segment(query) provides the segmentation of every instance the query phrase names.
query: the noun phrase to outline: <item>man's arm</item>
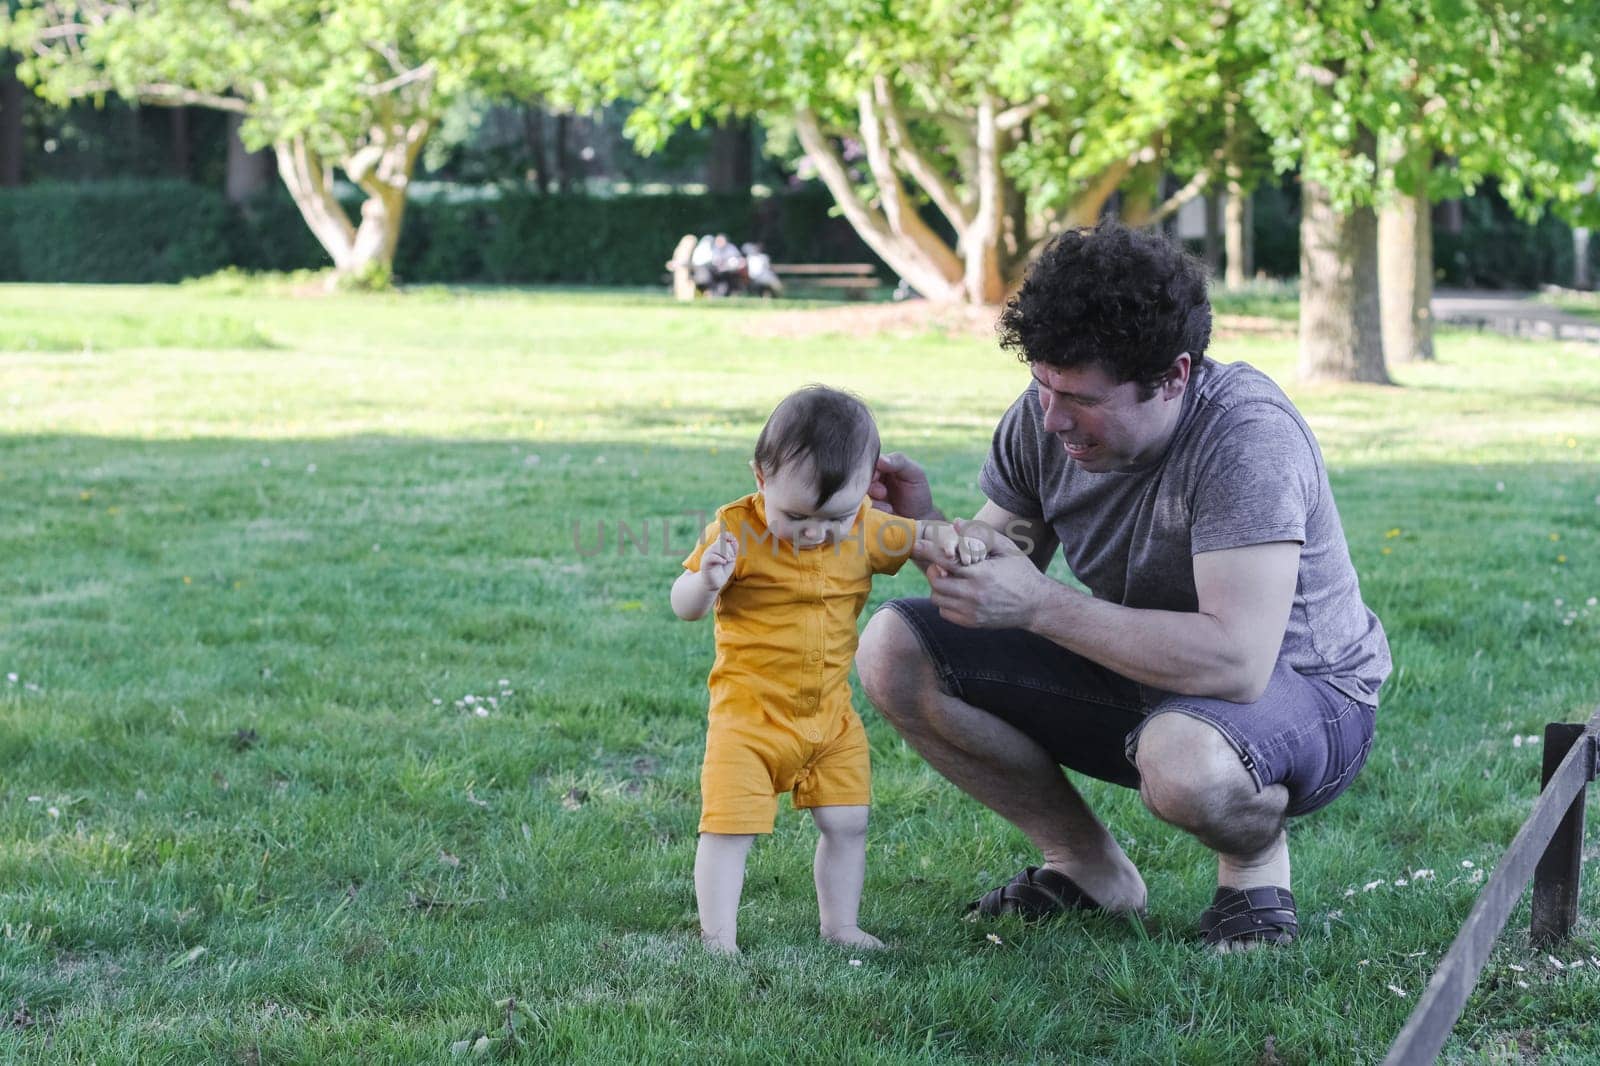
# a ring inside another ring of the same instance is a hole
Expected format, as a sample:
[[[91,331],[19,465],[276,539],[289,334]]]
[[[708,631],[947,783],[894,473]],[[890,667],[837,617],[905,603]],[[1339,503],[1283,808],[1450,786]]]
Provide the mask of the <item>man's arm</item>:
[[[1275,542],[1198,554],[1193,560],[1198,606],[1194,613],[1130,608],[1102,601],[1043,576],[1015,546],[1003,547],[982,564],[929,576],[934,603],[948,620],[979,628],[1025,628],[1138,682],[1182,694],[1252,703],[1265,690],[1281,647],[1297,583],[1300,546],[1295,542]]]

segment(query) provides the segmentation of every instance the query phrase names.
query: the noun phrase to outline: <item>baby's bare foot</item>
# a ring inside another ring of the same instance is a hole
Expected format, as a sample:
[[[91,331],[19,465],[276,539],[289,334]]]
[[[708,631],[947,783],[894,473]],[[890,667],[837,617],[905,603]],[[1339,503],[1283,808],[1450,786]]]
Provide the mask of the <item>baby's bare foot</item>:
[[[838,929],[822,929],[821,936],[826,941],[843,946],[856,947],[871,950],[885,947],[884,943],[874,936],[862,930],[857,926],[851,926]]]
[[[734,937],[730,935],[716,934],[702,931],[701,936],[702,944],[708,953],[715,955],[734,956],[741,954]]]

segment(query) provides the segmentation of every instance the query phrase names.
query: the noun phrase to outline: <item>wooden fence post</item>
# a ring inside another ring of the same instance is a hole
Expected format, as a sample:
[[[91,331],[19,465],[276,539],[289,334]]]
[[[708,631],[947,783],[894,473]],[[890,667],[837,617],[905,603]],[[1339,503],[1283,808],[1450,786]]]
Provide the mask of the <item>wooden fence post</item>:
[[[1576,922],[1579,897],[1584,824],[1584,808],[1587,792],[1586,784],[1578,790],[1537,865],[1533,883],[1531,937],[1534,946],[1547,948],[1566,940]],[[1582,724],[1549,723],[1545,729],[1541,788],[1545,787],[1574,744],[1587,746],[1588,777],[1594,779],[1596,738],[1586,735]]]

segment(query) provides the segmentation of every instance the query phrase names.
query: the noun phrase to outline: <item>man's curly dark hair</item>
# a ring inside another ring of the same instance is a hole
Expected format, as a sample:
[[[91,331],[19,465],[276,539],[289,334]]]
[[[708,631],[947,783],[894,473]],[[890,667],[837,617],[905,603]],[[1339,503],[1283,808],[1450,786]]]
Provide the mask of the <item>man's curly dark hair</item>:
[[[1207,273],[1201,262],[1162,236],[1129,228],[1115,221],[1104,221],[1095,228],[1066,231],[1049,243],[1001,314],[998,325],[1001,347],[1015,352],[1022,361],[1066,368],[1097,364],[1119,382],[1138,382],[1141,400],[1150,398],[1180,353],[1188,352],[1194,368],[1201,364],[1210,339],[1212,316],[1207,294]]]

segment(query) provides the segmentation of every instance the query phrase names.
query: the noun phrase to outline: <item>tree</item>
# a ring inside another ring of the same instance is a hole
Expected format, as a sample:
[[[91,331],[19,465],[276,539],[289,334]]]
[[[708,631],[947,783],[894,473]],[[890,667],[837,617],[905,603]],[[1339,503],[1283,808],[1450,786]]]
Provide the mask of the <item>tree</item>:
[[[243,116],[240,136],[251,149],[271,145],[282,178],[306,223],[331,257],[338,277],[382,283],[389,277],[417,155],[450,102],[477,84],[507,92],[527,89],[553,66],[540,52],[543,0],[114,0],[22,0],[4,28],[6,39],[23,57],[19,73],[56,103],[113,93],[148,104],[205,106]],[[365,197],[354,223],[335,196],[334,169],[341,169]]]
[[[15,74],[13,57],[0,50],[0,187],[21,185],[23,178],[22,158],[24,138],[23,112],[25,103],[24,87]]]
[[[1161,157],[1164,131],[1207,93],[1209,24],[1177,6],[1146,0],[1110,5],[1091,0],[729,0],[607,0],[583,5],[565,50],[580,59],[580,77],[602,97],[636,102],[629,131],[643,150],[653,150],[677,124],[755,116],[769,130],[769,144],[793,142],[864,242],[918,291],[933,300],[990,303],[1002,300],[1039,244],[1067,225],[1091,224],[1136,166]]]
[[[1344,0],[1258,0],[1246,20],[1266,61],[1248,85],[1251,110],[1271,138],[1278,167],[1300,166],[1306,205],[1302,217],[1301,371],[1305,376],[1386,382],[1386,359],[1431,358],[1431,202],[1434,197],[1470,190],[1486,176],[1495,176],[1524,215],[1535,214],[1546,200],[1579,212],[1581,178],[1594,167],[1595,70],[1591,44],[1600,28],[1595,6],[1567,0]],[[1382,271],[1376,265],[1377,224],[1366,216],[1374,207],[1384,209]]]
[[[1300,169],[1302,190],[1299,373],[1304,378],[1388,383],[1389,379],[1383,351],[1378,281],[1377,220],[1373,205],[1379,200],[1377,137],[1388,102],[1388,64],[1407,55],[1393,30],[1405,20],[1394,11],[1411,0],[1393,0],[1380,6],[1364,0],[1256,0],[1243,24],[1264,60],[1245,88],[1252,115],[1271,139],[1273,159],[1280,170]]]
[[[1496,177],[1521,215],[1532,218],[1549,202],[1581,205],[1583,180],[1595,163],[1595,142],[1583,129],[1600,110],[1591,44],[1600,28],[1593,5],[1576,5],[1563,0],[1517,0],[1491,4],[1414,0],[1409,9],[1413,55],[1427,56],[1425,65],[1414,58],[1396,71],[1394,100],[1390,103],[1381,184],[1393,190],[1380,214],[1381,278],[1385,349],[1389,360],[1433,359],[1431,305],[1433,273],[1431,202],[1470,191],[1486,177]]]

